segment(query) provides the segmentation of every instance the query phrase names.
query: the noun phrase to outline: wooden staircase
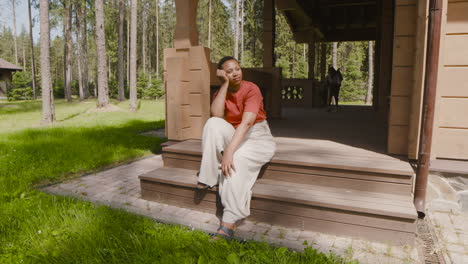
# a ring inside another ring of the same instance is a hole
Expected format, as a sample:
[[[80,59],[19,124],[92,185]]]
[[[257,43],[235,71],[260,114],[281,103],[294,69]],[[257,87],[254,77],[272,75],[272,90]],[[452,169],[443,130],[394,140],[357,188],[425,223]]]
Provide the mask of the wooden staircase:
[[[414,172],[408,163],[379,153],[372,156],[358,154],[340,158],[328,152],[313,152],[306,143],[296,144],[292,142],[278,140],[278,152],[269,164],[265,165],[253,189],[250,220],[280,225],[288,227],[354,237],[390,243],[396,245],[413,244],[415,236],[417,213],[413,204],[412,189]],[[195,190],[201,158],[201,145],[199,140],[189,140],[163,148],[164,167],[140,176],[142,196],[145,199],[214,213],[222,211],[216,187],[202,195]]]

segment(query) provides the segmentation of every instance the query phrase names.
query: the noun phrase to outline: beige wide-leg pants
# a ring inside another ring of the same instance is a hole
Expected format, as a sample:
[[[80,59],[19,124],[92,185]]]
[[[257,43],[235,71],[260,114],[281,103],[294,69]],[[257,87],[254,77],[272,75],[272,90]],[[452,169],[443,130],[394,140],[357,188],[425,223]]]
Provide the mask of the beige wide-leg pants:
[[[235,128],[223,118],[213,117],[206,122],[203,132],[202,145],[203,154],[198,181],[205,184],[212,186],[219,184],[219,192],[224,209],[222,222],[233,223],[250,215],[250,204],[252,193],[252,188],[263,165],[271,160],[276,150],[276,144],[271,134],[270,129],[266,120],[253,125],[248,131],[243,142],[239,146],[235,152],[233,157],[233,161],[236,171],[231,174],[231,177],[225,177],[221,170],[222,152],[228,146],[235,132]]]

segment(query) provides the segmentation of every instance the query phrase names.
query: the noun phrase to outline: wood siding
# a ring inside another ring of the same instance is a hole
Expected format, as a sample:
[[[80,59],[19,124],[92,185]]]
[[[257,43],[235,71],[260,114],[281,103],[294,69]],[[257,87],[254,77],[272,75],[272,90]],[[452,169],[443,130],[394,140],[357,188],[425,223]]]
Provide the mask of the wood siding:
[[[392,81],[390,99],[389,125],[388,132],[388,152],[391,154],[397,154],[408,155],[409,133],[409,121],[411,105],[411,99],[412,89],[415,84],[415,71],[417,71],[416,57],[417,49],[416,41],[417,37],[418,7],[416,0],[396,0],[395,7],[393,57],[392,74]]]
[[[443,36],[441,40],[441,49],[439,75],[437,91],[436,117],[433,158],[468,159],[468,48],[468,0],[444,1],[443,18],[444,22],[442,30]]]

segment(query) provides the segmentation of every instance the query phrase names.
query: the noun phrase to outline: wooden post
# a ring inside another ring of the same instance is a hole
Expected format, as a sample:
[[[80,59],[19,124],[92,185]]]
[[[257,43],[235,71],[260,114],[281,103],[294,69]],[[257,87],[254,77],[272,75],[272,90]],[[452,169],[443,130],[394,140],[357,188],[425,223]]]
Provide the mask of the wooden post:
[[[315,40],[313,37],[309,43],[308,52],[309,52],[308,57],[308,79],[313,81],[311,82],[312,86],[311,88],[312,90],[312,106],[315,107],[319,102],[317,101],[318,97],[318,87],[315,87],[315,81],[314,83],[315,77]]]
[[[270,68],[275,66],[274,47],[275,39],[274,34],[275,36],[275,11],[274,0],[264,0],[264,38],[263,36],[264,41],[264,45],[263,68]]]
[[[379,65],[376,66],[379,72],[378,89],[378,98],[376,97],[378,108],[378,115],[381,122],[386,124],[388,120],[389,103],[388,99],[390,95],[391,86],[392,64],[393,42],[394,35],[393,37],[394,10],[393,1],[389,0],[383,0],[381,3],[381,24],[380,33],[379,49],[378,53],[380,54],[379,59]]]
[[[320,66],[321,72],[320,70],[321,77],[321,81],[324,82],[326,76],[327,70],[326,58],[327,52],[327,46],[326,42],[322,41],[321,44],[321,53]]]
[[[314,80],[315,78],[315,72],[314,74],[315,66],[315,39],[312,39],[309,43],[308,50],[309,54],[308,55],[308,79]]]
[[[210,115],[210,81],[211,77],[210,72],[211,63],[209,59],[210,49],[198,45],[198,35],[196,23],[196,9],[198,0],[176,0],[176,14],[177,20],[175,36],[175,48],[168,48],[164,50],[164,66],[165,72],[164,76],[166,93],[166,135],[169,140],[174,140],[201,139],[203,126]]]
[[[198,33],[196,21],[197,8],[198,4],[198,0],[175,0],[176,8],[176,23],[175,32],[174,39],[175,37],[174,46],[176,48],[187,48],[198,45]]]

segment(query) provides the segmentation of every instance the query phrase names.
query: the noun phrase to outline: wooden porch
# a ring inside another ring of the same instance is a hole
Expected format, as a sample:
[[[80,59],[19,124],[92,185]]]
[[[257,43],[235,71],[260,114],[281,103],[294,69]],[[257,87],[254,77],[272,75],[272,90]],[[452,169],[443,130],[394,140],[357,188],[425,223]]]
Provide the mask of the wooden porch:
[[[278,145],[277,153],[269,164],[265,165],[254,188],[249,219],[301,229],[361,238],[398,244],[413,244],[415,235],[417,214],[413,204],[412,195],[414,171],[404,158],[385,155],[385,137],[371,108],[364,106],[343,106],[342,112],[332,113],[314,109],[288,108],[283,109],[283,119],[270,121],[270,125]],[[215,213],[222,210],[215,188],[203,194],[197,193],[195,189],[201,158],[201,144],[199,140],[187,140],[163,148],[164,167],[140,176],[142,195],[144,199]]]

